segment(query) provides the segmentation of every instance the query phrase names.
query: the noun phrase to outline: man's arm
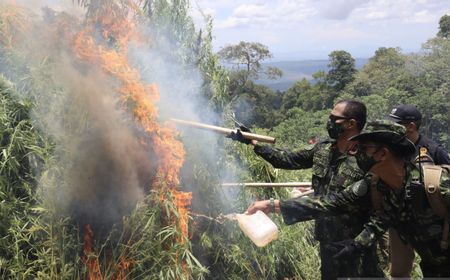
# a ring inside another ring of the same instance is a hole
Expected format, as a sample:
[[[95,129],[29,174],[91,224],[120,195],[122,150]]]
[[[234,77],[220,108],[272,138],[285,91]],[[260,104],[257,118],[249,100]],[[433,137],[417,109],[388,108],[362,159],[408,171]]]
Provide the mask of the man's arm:
[[[274,168],[291,169],[302,169],[311,168],[313,164],[313,157],[320,144],[316,145],[311,149],[307,149],[293,152],[278,148],[276,148],[266,145],[255,144],[254,151],[258,155],[268,162],[272,164]]]
[[[436,149],[436,151],[434,157],[435,164],[439,165],[446,164],[450,164],[450,156],[447,150],[445,150],[442,146],[438,146]]]
[[[360,180],[342,191],[319,197],[304,197],[296,199],[284,200],[280,201],[280,211],[283,216],[284,222],[288,225],[325,216],[334,216],[354,212],[368,211],[370,204],[367,183],[365,180]]]
[[[354,239],[355,243],[363,247],[367,248],[373,245],[375,241],[379,239],[387,230],[391,226],[391,222],[388,217],[382,214],[381,215],[373,214],[370,218],[368,222],[364,224],[364,228],[362,232]]]
[[[356,211],[360,212],[370,207],[367,184],[366,180],[360,180],[341,192],[339,192],[325,196],[313,197],[304,197],[286,200],[266,200],[253,202],[247,209],[246,214],[254,214],[256,211],[261,210],[267,214],[271,212],[281,213],[283,216],[287,224],[292,224],[296,222],[310,220],[322,216],[329,216]]]

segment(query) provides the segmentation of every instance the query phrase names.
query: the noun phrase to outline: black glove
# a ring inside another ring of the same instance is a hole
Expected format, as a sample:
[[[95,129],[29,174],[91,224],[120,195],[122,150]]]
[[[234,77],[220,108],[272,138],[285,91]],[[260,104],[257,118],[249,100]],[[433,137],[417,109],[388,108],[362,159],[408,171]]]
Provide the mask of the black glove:
[[[333,258],[337,259],[346,258],[352,258],[361,253],[363,249],[362,245],[356,242],[352,239],[347,239],[345,240],[339,241],[337,242],[333,242],[328,245],[330,249],[331,249],[337,252],[337,253],[333,255]]]
[[[229,136],[226,137],[233,139],[232,140],[240,142],[246,144],[250,144],[251,142],[251,140],[244,138],[243,134],[242,136],[242,131],[239,127],[236,131],[237,132],[231,132]]]
[[[245,126],[244,125],[240,125],[236,132],[231,132],[227,137],[232,139],[232,140],[240,142],[246,144],[250,144],[251,142],[252,141],[243,137],[242,132],[246,132],[251,133],[251,130]]]

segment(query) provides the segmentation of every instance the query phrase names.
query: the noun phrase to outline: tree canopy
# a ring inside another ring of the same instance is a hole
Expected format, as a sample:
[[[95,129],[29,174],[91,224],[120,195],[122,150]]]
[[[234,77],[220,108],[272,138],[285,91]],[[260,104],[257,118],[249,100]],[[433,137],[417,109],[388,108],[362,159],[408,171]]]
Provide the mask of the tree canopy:
[[[450,34],[450,15],[445,15],[441,17],[439,23],[439,31],[437,35],[438,36],[444,38],[448,38]]]

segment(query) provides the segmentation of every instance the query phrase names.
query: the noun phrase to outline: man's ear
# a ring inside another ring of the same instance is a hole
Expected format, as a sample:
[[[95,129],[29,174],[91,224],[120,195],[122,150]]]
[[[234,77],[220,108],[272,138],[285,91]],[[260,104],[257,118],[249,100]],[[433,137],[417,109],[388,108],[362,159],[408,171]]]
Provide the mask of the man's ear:
[[[380,148],[374,155],[374,158],[377,157],[379,161],[383,161],[387,159],[388,157],[389,152],[388,148],[384,147]]]
[[[347,129],[354,128],[357,126],[357,121],[354,119],[350,119],[348,122],[348,124]]]
[[[413,122],[409,122],[406,126],[406,130],[409,131],[416,131],[417,129],[417,125]]]

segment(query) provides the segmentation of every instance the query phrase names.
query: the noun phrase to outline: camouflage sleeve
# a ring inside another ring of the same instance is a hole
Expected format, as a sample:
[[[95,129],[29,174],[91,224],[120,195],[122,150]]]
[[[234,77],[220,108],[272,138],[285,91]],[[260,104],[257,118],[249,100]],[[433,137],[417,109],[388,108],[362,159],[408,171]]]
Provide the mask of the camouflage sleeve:
[[[278,148],[275,148],[268,145],[261,145],[257,144],[254,148],[255,153],[271,164],[276,168],[287,169],[302,169],[311,168],[313,164],[313,157],[315,152],[318,148],[318,145],[316,145],[311,149],[307,149],[293,152]]]
[[[365,211],[370,207],[367,184],[364,180],[360,180],[341,192],[332,193],[325,196],[313,197],[303,197],[295,199],[284,200],[280,201],[280,209],[285,223],[289,225],[299,222],[318,218],[326,216],[334,216],[346,213]]]
[[[443,181],[442,182],[440,186],[440,190],[443,198],[450,212],[450,179],[447,179]]]
[[[370,247],[377,240],[383,235],[390,226],[390,222],[389,217],[384,215],[380,216],[380,215],[373,214],[370,218],[368,222],[364,224],[364,228],[362,232],[355,238],[355,242],[361,245],[366,248]]]

